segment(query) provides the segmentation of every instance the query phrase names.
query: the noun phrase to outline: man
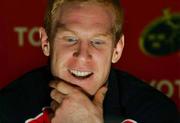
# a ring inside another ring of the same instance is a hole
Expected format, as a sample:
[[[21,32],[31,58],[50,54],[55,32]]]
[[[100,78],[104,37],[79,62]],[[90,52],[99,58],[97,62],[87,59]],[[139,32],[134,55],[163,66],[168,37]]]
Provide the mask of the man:
[[[120,59],[124,45],[124,36],[122,33],[122,11],[117,3],[111,0],[51,0],[48,5],[47,15],[45,21],[45,28],[40,28],[40,37],[42,44],[43,53],[50,58],[50,67],[44,67],[29,73],[17,80],[7,87],[1,90],[0,95],[0,122],[4,123],[37,122],[66,123],[105,123],[103,122],[119,123],[128,118],[132,119],[138,122],[147,123],[173,123],[178,122],[178,114],[174,103],[161,93],[132,76],[124,72],[117,70],[111,68],[111,63],[115,63]],[[35,119],[29,119],[40,113],[43,107],[45,107],[42,114],[38,115]]]

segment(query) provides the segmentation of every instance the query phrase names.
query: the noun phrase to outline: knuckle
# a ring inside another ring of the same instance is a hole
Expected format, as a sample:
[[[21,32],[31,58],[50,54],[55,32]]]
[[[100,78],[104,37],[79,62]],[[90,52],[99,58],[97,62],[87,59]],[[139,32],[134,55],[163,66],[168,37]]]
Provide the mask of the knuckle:
[[[71,103],[74,103],[74,101],[71,101],[73,100],[69,97],[68,97],[64,98],[64,99],[62,103],[62,106],[67,105],[69,106],[73,104]]]
[[[61,89],[63,85],[62,81],[61,83],[60,81],[57,85],[57,89],[60,90],[61,90]]]
[[[53,89],[50,94],[51,97],[54,98],[56,94],[56,90],[54,89]]]

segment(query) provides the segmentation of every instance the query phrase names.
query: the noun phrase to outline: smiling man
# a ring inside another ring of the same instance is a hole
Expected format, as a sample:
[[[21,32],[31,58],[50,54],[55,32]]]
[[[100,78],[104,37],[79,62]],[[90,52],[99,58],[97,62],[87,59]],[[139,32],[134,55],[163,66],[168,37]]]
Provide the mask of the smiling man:
[[[112,5],[106,6],[106,3],[100,3],[92,1],[84,2],[80,3],[76,1],[74,2],[70,2],[62,5],[61,10],[57,10],[54,14],[54,20],[52,20],[52,28],[53,36],[48,36],[43,28],[40,29],[41,38],[43,51],[46,56],[50,55],[51,59],[51,70],[53,75],[58,79],[62,79],[69,83],[70,83],[79,87],[89,94],[94,95],[99,88],[106,82],[110,71],[111,62],[115,63],[119,60],[124,46],[124,37],[122,36],[116,43],[114,32],[115,25],[115,21],[116,17],[114,13],[115,9],[113,9]],[[52,37],[49,40],[48,37]],[[58,7],[54,9],[59,9]]]
[[[43,50],[45,55],[51,57],[51,70],[52,74],[59,82],[56,81],[57,85],[57,90],[52,91],[52,98],[62,105],[60,107],[59,116],[55,117],[53,121],[64,123],[69,122],[85,122],[94,123],[97,119],[98,123],[103,121],[102,117],[103,113],[102,110],[98,111],[99,106],[94,108],[95,103],[102,103],[103,99],[99,100],[93,100],[97,101],[91,104],[91,100],[86,97],[82,92],[88,95],[91,96],[98,95],[97,91],[102,88],[101,93],[105,93],[106,87],[101,87],[106,83],[109,75],[111,63],[112,61],[114,63],[118,61],[121,55],[124,45],[124,39],[123,35],[116,42],[115,31],[115,24],[116,20],[115,9],[111,4],[107,2],[87,1],[82,2],[76,1],[60,3],[60,1],[56,2],[62,7],[52,8],[55,10],[51,18],[53,18],[52,23],[52,29],[53,35],[47,35],[45,29],[41,28],[40,30],[42,45]],[[69,115],[73,111],[72,120]],[[79,89],[70,88],[74,86],[78,87]],[[71,103],[68,105],[67,99]],[[92,114],[88,111],[93,110]],[[66,83],[72,84],[72,86],[68,85]],[[61,83],[64,81],[64,84]],[[67,116],[67,119],[64,118]],[[98,117],[101,116],[101,119]],[[83,92],[78,91],[80,90]],[[66,111],[62,110],[65,109]]]
[[[118,3],[112,0],[50,0],[45,20],[45,26],[40,28],[40,37],[42,44],[43,53],[50,58],[50,63],[49,67],[43,67],[27,74],[17,80],[7,87],[1,90],[0,95],[0,119],[3,123],[16,122],[18,123],[26,121],[28,123],[44,123],[48,122],[55,123],[116,123],[125,122],[162,123],[176,123],[178,119],[178,115],[176,107],[173,102],[164,95],[138,79],[122,71],[111,68],[111,64],[116,62],[120,59],[124,45],[124,36],[122,33],[122,23],[123,13]],[[44,108],[42,113],[35,118],[29,119],[36,116],[45,105],[49,107]],[[134,120],[124,120],[128,118]]]

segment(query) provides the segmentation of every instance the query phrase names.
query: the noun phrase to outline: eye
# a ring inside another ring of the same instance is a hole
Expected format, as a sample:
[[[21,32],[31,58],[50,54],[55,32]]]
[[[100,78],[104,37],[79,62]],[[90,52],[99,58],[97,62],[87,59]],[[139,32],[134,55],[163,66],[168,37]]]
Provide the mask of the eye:
[[[78,38],[74,36],[64,36],[64,38],[63,39],[68,42],[70,43],[74,43],[73,44],[77,42],[78,40]]]
[[[96,46],[100,46],[106,43],[104,42],[106,41],[99,39],[93,39],[95,40],[91,40],[91,43],[92,45],[98,47]]]

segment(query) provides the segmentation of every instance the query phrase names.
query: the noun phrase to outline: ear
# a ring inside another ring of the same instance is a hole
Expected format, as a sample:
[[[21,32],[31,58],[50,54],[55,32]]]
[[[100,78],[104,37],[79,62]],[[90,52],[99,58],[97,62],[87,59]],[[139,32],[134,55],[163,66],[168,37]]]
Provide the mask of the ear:
[[[45,56],[49,56],[50,54],[50,44],[49,43],[47,34],[44,28],[42,27],[40,27],[39,30],[39,34],[41,42],[41,46],[44,54]]]
[[[119,62],[118,61],[121,57],[124,46],[124,36],[123,34],[115,46],[114,51],[113,49],[112,62],[113,63]]]

